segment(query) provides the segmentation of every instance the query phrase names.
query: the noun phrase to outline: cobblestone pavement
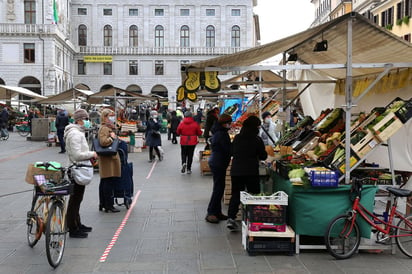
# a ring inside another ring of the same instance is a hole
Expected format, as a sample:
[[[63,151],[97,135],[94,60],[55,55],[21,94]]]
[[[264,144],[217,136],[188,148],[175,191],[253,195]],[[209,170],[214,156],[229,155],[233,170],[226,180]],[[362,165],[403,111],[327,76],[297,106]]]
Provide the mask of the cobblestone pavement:
[[[26,237],[26,213],[29,208],[32,196],[32,186],[24,182],[26,168],[29,163],[52,160],[67,164],[67,155],[58,154],[59,147],[47,147],[45,142],[32,142],[12,132],[8,141],[0,141],[0,175],[0,273],[159,273],[166,274],[194,273],[215,274],[236,273],[401,273],[412,273],[412,261],[398,251],[393,255],[387,250],[379,254],[361,253],[357,254],[351,259],[339,261],[334,259],[323,250],[303,250],[298,256],[279,253],[250,255],[243,249],[241,242],[241,233],[229,233],[224,222],[217,224],[206,223],[204,219],[212,185],[212,176],[200,176],[198,157],[194,159],[193,174],[180,174],[180,146],[172,144],[163,137],[165,156],[164,161],[153,164],[148,163],[148,151],[129,154],[129,159],[134,165],[134,186],[136,203],[128,213],[123,205],[120,213],[105,213],[98,210],[98,190],[99,178],[97,172],[92,183],[87,187],[81,210],[82,222],[94,228],[87,239],[76,239],[68,238],[63,260],[60,266],[54,270],[47,264],[44,236],[34,248],[28,247]],[[105,261],[101,263],[101,258],[110,243],[114,244]],[[122,230],[117,239],[112,237],[118,230]],[[203,148],[203,144],[199,144],[195,152]]]

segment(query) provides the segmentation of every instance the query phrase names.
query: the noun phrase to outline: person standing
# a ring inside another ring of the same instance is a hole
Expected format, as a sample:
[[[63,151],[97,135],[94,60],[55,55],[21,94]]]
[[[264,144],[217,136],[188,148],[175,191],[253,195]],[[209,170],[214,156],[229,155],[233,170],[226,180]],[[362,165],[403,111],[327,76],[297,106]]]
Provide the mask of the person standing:
[[[170,126],[171,133],[172,139],[171,137],[172,143],[173,144],[177,144],[177,129],[181,121],[181,120],[177,115],[176,111],[172,111],[171,113]]]
[[[0,127],[1,135],[5,134],[7,136],[7,131],[8,125],[9,115],[8,111],[7,106],[4,106],[4,107],[0,114]],[[5,133],[4,132],[5,130]]]
[[[161,126],[158,117],[158,112],[154,110],[153,109],[150,113],[150,117],[147,122],[147,126],[145,134],[145,140],[146,144],[149,148],[149,161],[150,163],[154,161],[155,160],[154,151],[155,151],[158,157],[159,161],[163,161],[163,156],[159,149],[159,148],[162,144],[161,141],[161,137],[160,130]]]
[[[99,155],[99,173],[100,177],[99,192],[99,210],[103,210],[107,213],[108,212],[119,212],[120,210],[114,207],[114,185],[121,176],[121,165],[120,158],[118,152],[114,155],[104,156]],[[105,108],[101,113],[101,125],[98,131],[97,135],[101,146],[104,147],[108,146],[112,144],[114,139],[118,138],[115,132],[115,113],[111,109]]]
[[[267,145],[274,146],[278,139],[275,132],[276,128],[276,124],[272,121],[272,117],[270,113],[270,112],[267,111],[262,114],[262,118],[263,122],[260,131],[259,135],[262,139],[265,146]]]
[[[232,145],[232,159],[231,174],[232,192],[229,204],[228,213],[227,228],[232,231],[240,229],[235,220],[239,209],[240,201],[240,192],[246,190],[252,194],[257,194],[260,192],[259,165],[259,161],[267,159],[267,154],[262,139],[258,136],[261,123],[260,119],[256,116],[249,116],[243,123],[240,133],[235,136]]]
[[[83,109],[79,109],[73,113],[74,124],[70,124],[65,128],[64,135],[69,161],[72,163],[97,158],[96,152],[90,150],[87,141],[85,137],[84,122],[89,117],[87,112]],[[87,232],[91,232],[93,228],[82,224],[80,216],[80,207],[85,191],[85,186],[77,184],[73,179],[73,191],[70,195],[66,216],[67,226],[69,232],[69,236],[73,238],[85,238],[88,236]]]
[[[57,131],[57,135],[61,149],[59,153],[65,153],[66,151],[64,137],[64,132],[65,128],[69,123],[69,119],[67,111],[66,112],[63,108],[62,110],[60,110],[56,117],[55,124]]]
[[[206,116],[206,120],[205,124],[204,133],[203,135],[205,139],[206,145],[204,149],[205,150],[210,150],[209,139],[212,134],[211,135],[211,130],[213,126],[218,119],[219,109],[218,107],[215,107],[209,111]]]
[[[186,111],[184,114],[185,117],[179,125],[177,129],[177,134],[180,135],[181,155],[181,162],[182,164],[181,173],[185,173],[187,169],[187,175],[192,173],[191,169],[193,160],[193,156],[195,148],[198,142],[198,137],[202,135],[202,131],[199,124],[194,121],[192,113],[190,111]]]
[[[221,220],[227,220],[227,216],[222,213],[222,209],[221,202],[223,197],[225,185],[226,170],[230,162],[231,156],[231,141],[228,132],[230,128],[232,120],[231,116],[227,114],[222,114],[219,118],[213,129],[214,133],[210,140],[210,144],[212,152],[210,157],[208,163],[213,175],[213,188],[211,197],[209,202],[205,219],[208,222],[213,223],[217,223]]]

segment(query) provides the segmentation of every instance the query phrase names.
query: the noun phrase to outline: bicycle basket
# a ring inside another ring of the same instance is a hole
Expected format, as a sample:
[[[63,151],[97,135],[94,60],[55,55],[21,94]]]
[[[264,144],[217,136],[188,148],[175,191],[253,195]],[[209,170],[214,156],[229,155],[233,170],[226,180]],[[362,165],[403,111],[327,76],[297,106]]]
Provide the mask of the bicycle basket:
[[[25,181],[30,184],[36,184],[36,179],[35,181],[34,175],[44,175],[46,180],[50,180],[56,183],[59,183],[62,177],[61,171],[53,168],[50,168],[46,170],[44,167],[37,167],[38,163],[34,163],[36,164],[29,164],[26,173]],[[56,162],[51,162],[54,166],[59,167],[61,166],[61,164]]]

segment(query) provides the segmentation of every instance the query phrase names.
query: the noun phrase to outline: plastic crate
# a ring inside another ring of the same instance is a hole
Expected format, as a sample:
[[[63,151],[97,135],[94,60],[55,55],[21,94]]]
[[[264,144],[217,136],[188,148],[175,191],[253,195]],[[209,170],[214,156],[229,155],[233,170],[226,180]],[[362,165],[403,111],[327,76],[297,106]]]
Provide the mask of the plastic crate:
[[[339,176],[338,172],[334,171],[311,171],[310,174],[310,179],[312,187],[338,187],[339,180]]]
[[[295,248],[295,244],[294,239],[290,238],[263,237],[246,237],[246,249],[249,254],[260,252],[286,252],[290,254],[293,254]]]
[[[247,227],[249,230],[250,231],[255,231],[253,232],[260,231],[266,231],[281,232],[285,232],[286,230],[287,225],[286,224],[276,225],[278,224],[267,223],[249,222]]]
[[[285,192],[281,191],[276,192],[271,195],[267,196],[262,196],[252,195],[244,191],[241,191],[240,194],[241,198],[240,199],[243,205],[248,205],[252,204],[257,205],[263,205],[261,204],[270,205],[288,205],[288,196]]]

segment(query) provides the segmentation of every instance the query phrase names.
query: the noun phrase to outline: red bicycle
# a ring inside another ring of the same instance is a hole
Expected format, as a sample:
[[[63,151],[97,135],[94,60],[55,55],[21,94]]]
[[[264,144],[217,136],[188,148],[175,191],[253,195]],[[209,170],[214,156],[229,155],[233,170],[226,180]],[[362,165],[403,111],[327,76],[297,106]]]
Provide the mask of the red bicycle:
[[[362,185],[365,180],[373,180],[373,178],[353,178],[353,184],[350,197],[353,203],[352,208],[348,213],[338,216],[331,221],[325,233],[325,241],[326,247],[330,254],[337,259],[346,259],[351,257],[359,248],[361,235],[357,221],[358,217],[362,218],[376,230],[376,243],[391,244],[392,238],[395,238],[397,246],[407,256],[412,258],[412,215],[405,216],[397,210],[398,202],[398,197],[411,197],[412,191],[404,189],[391,187],[385,189],[394,196],[393,203],[390,209],[387,220],[370,212],[360,203],[361,199]],[[395,219],[399,219],[398,225],[394,225]]]

